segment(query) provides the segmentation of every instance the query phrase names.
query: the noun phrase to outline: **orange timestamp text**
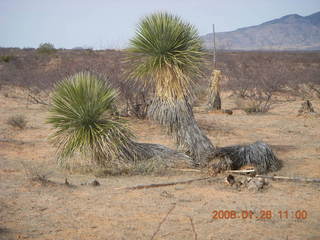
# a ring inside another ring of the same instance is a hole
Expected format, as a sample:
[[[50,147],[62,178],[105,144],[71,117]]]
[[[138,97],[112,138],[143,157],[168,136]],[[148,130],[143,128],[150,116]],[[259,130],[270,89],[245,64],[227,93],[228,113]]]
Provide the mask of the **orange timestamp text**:
[[[242,210],[238,211],[234,210],[216,210],[212,211],[212,219],[251,219],[270,220],[275,218],[282,219],[295,219],[304,220],[308,218],[308,214],[306,210],[296,210],[292,211],[288,210],[279,210],[275,211],[271,210],[261,210],[257,211],[247,210]]]

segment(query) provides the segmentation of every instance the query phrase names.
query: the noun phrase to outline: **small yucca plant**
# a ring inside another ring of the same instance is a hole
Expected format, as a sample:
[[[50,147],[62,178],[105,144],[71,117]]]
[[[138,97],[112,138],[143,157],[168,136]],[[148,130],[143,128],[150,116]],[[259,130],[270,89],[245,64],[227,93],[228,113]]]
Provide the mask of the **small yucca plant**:
[[[82,72],[67,78],[56,85],[52,98],[52,104],[48,121],[56,130],[51,139],[58,149],[58,163],[63,167],[70,167],[68,160],[76,153],[81,155],[80,157],[84,158],[92,164],[96,164],[100,166],[106,166],[112,163],[118,163],[122,161],[132,161],[135,156],[132,139],[132,135],[124,121],[118,117],[115,117],[112,113],[117,94],[117,92],[112,88],[100,77],[88,72]]]

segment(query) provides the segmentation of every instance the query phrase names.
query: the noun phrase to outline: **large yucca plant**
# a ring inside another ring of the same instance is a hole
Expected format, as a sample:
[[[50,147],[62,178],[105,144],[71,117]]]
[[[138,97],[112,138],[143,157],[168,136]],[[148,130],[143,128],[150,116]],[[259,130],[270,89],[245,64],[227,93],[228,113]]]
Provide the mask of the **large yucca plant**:
[[[169,132],[175,135],[178,146],[185,148],[197,163],[203,162],[210,154],[214,148],[209,140],[200,130],[194,118],[190,102],[193,96],[193,79],[201,75],[201,67],[203,54],[201,48],[201,41],[196,29],[190,24],[185,22],[180,18],[171,14],[161,12],[153,14],[142,19],[138,26],[135,37],[131,40],[129,49],[131,69],[131,77],[137,79],[142,79],[147,85],[151,80],[155,87],[155,97],[149,109],[148,113],[149,117],[168,127]]]
[[[68,166],[68,161],[76,152],[81,157],[101,166],[118,161],[130,161],[134,160],[135,152],[134,144],[131,139],[133,136],[127,127],[125,122],[112,114],[114,103],[118,93],[113,89],[100,77],[88,72],[82,72],[67,78],[57,84],[53,93],[52,102],[48,123],[51,123],[56,130],[51,137],[51,139],[58,149],[58,161],[61,166]]]
[[[169,100],[181,99],[192,94],[191,88],[192,86],[192,77],[198,77],[201,73],[200,67],[202,62],[201,42],[198,33],[194,26],[185,22],[179,17],[166,13],[159,12],[146,17],[140,22],[136,31],[136,35],[131,41],[131,46],[128,50],[132,53],[129,58],[134,70],[130,73],[132,77],[147,80],[146,85],[150,79],[154,81],[158,95]]]

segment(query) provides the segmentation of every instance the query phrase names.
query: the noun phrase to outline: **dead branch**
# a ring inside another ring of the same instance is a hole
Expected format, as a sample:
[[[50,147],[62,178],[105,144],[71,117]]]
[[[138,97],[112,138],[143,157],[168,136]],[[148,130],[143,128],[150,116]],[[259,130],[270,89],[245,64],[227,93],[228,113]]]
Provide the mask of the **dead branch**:
[[[293,177],[279,176],[275,176],[259,175],[255,175],[255,177],[267,179],[276,180],[292,181],[299,182],[305,182],[320,183],[320,179],[314,178]],[[246,174],[251,173],[251,174],[256,172],[255,169],[251,169],[247,170],[229,170],[225,172],[227,173],[242,174]]]
[[[256,171],[253,169],[248,169],[246,170],[229,170],[225,172],[228,173],[232,173],[239,174],[243,174],[252,173]]]
[[[174,185],[181,184],[186,184],[191,183],[196,181],[200,181],[209,179],[211,177],[203,177],[205,178],[200,178],[187,180],[181,181],[171,182],[165,183],[153,184],[139,185],[131,187],[120,188],[116,188],[116,190],[133,190],[140,189],[151,188],[162,187]]]
[[[157,234],[159,232],[162,225],[166,220],[169,215],[174,209],[176,206],[176,204],[174,204],[169,210],[166,215],[159,224],[156,230],[153,234],[151,238],[151,240],[153,240]]]
[[[316,183],[320,183],[320,179],[310,178],[294,177],[277,176],[272,176],[260,175],[256,175],[256,177],[268,179],[275,180],[293,181],[296,182],[307,182]]]
[[[196,232],[194,224],[192,219],[189,215],[188,217],[189,218],[192,228],[192,230],[194,234],[194,240],[197,240],[197,232]]]

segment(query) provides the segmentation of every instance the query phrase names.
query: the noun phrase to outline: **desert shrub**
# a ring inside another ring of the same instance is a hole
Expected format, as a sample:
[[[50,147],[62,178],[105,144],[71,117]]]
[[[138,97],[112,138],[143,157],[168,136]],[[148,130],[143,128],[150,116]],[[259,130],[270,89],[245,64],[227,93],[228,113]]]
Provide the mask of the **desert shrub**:
[[[41,43],[38,48],[37,51],[38,53],[45,54],[51,54],[56,52],[57,51],[54,46],[53,44],[49,43]]]
[[[273,102],[271,101],[272,95],[272,93],[269,94],[263,91],[252,91],[247,94],[246,98],[250,100],[249,101],[247,105],[244,109],[247,113],[263,113],[268,112],[271,108]]]
[[[238,109],[244,110],[247,114],[254,113],[265,113],[269,111],[272,107],[273,102],[271,96],[266,95],[261,92],[257,91],[248,91],[246,95],[244,97],[236,95],[237,96],[233,96],[234,98],[235,108]]]
[[[16,127],[20,129],[24,129],[26,127],[27,123],[26,117],[22,115],[13,115],[15,116],[11,116],[7,121],[7,124],[12,125],[10,126]]]
[[[5,56],[0,56],[0,60],[6,63],[9,63],[14,57],[10,55],[3,55]]]

